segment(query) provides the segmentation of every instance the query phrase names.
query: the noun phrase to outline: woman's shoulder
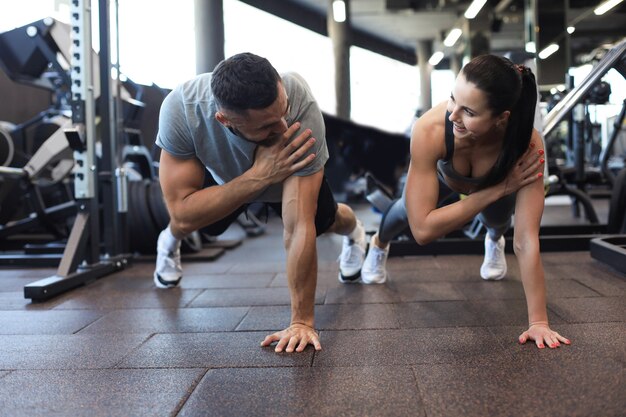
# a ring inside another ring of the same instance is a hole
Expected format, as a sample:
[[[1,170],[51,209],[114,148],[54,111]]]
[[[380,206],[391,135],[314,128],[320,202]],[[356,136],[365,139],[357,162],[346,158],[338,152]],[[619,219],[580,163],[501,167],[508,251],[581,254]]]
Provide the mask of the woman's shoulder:
[[[412,130],[411,137],[412,142],[418,142],[424,145],[429,144],[434,145],[439,144],[444,142],[445,134],[446,102],[442,102],[429,110],[416,120]]]

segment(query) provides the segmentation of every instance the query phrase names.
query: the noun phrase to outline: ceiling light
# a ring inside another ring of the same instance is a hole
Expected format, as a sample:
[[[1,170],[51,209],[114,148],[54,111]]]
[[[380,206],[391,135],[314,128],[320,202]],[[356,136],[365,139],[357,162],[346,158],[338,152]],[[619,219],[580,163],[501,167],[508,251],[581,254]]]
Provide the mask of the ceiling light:
[[[623,1],[624,0],[607,0],[594,9],[594,14],[598,15],[602,15],[603,14],[615,6]]]
[[[559,45],[555,43],[553,43],[544,48],[540,53],[539,51],[538,57],[541,59],[545,59],[547,58],[554,53],[559,50]]]
[[[570,34],[574,33],[575,29],[575,27],[573,26],[568,26],[567,29],[566,28],[568,34]]]
[[[471,19],[475,18],[482,8],[486,2],[488,0],[473,0],[473,1],[470,5],[466,11],[464,15],[466,19]]]
[[[525,47],[525,51],[529,53],[536,53],[536,46],[535,42],[531,41],[530,42],[526,42]]]
[[[461,35],[463,31],[459,28],[453,28],[443,42],[445,46],[450,47],[454,45]]]
[[[445,54],[441,51],[436,51],[438,52],[433,53],[428,62],[433,66],[435,66],[443,59],[444,55]]]
[[[346,18],[346,6],[344,1],[342,0],[334,0],[332,4],[333,10],[333,18],[337,23],[345,22]]]

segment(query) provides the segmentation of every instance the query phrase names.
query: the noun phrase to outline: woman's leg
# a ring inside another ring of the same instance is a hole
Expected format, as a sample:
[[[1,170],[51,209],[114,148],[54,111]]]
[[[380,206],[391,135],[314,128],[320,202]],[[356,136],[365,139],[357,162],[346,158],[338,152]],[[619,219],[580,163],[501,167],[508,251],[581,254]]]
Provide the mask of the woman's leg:
[[[504,197],[489,206],[478,215],[479,220],[484,224],[487,230],[485,238],[485,254],[484,261],[481,267],[480,272],[482,278],[488,280],[497,280],[501,279],[506,275],[507,269],[505,253],[505,240],[503,234],[511,227],[511,218],[514,212],[515,204],[515,193]]]

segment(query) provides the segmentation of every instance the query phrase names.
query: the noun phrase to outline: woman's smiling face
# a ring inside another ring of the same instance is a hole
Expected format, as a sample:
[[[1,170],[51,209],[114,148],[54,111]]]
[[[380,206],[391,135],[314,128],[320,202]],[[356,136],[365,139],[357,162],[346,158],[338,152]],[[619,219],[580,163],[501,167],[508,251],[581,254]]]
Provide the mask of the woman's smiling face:
[[[493,115],[492,111],[488,104],[487,98],[484,92],[471,83],[466,80],[462,72],[457,78],[447,106],[447,111],[450,112],[449,120],[453,123],[454,136],[460,139],[467,138],[480,138],[493,131],[500,117]]]

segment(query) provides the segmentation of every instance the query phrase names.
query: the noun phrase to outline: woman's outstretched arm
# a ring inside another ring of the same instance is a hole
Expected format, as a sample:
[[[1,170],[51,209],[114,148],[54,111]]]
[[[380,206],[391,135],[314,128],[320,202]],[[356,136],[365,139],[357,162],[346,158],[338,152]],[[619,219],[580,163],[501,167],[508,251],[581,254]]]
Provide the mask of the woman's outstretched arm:
[[[569,340],[550,329],[547,313],[547,305],[543,265],[541,261],[539,238],[540,222],[544,207],[544,191],[543,184],[538,181],[521,188],[517,193],[516,198],[514,236],[514,249],[519,265],[527,303],[529,326],[528,330],[522,333],[519,338],[520,343],[524,343],[528,340],[534,340],[538,347],[542,348],[546,345],[552,348],[558,347],[561,343],[570,344]],[[543,144],[538,134],[535,130],[531,141],[537,149],[543,151]]]

